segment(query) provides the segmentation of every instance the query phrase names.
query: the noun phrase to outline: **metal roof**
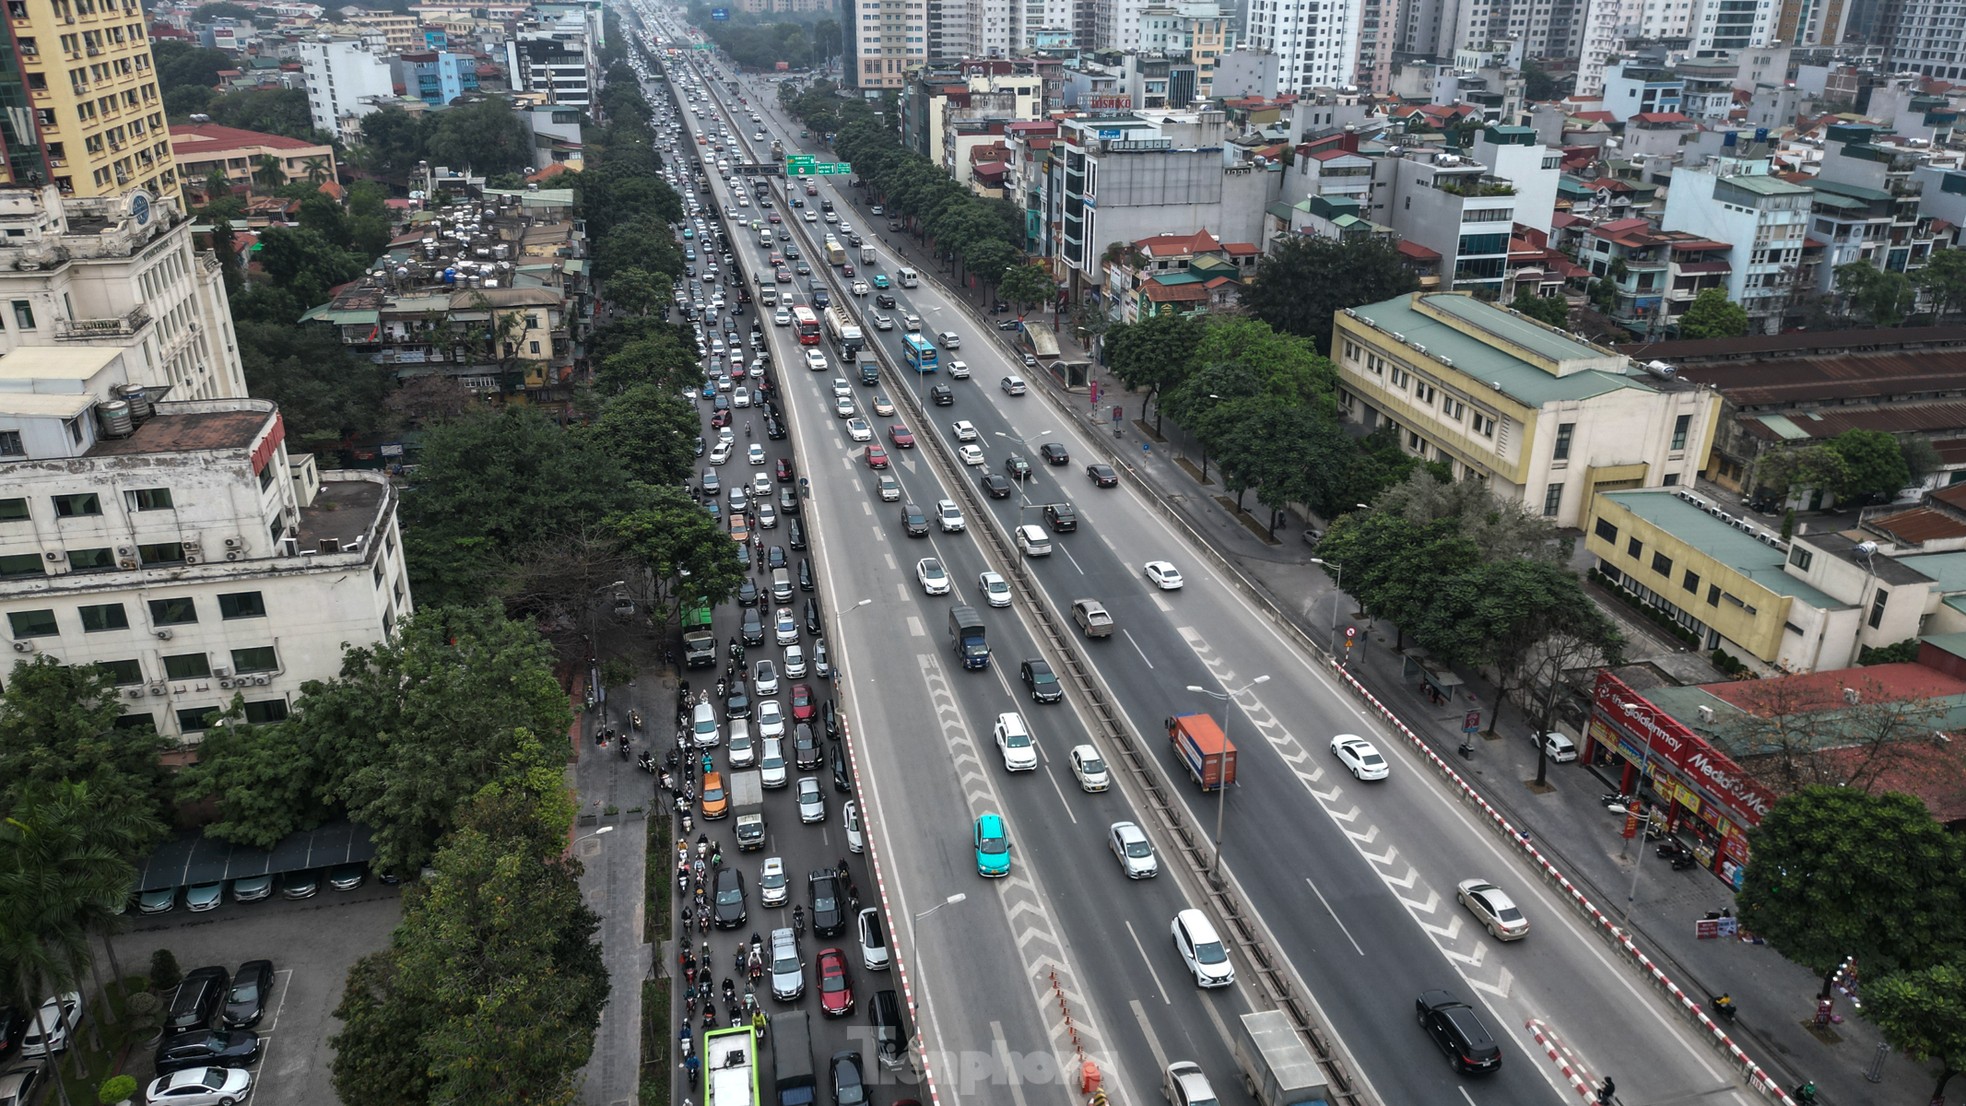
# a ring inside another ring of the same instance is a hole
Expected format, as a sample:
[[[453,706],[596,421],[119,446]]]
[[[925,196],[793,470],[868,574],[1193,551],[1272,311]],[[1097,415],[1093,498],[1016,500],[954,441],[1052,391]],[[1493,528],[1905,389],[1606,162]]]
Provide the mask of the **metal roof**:
[[[288,835],[269,850],[237,845],[204,836],[201,832],[184,832],[161,846],[139,866],[134,888],[138,891],[160,890],[362,862],[372,859],[376,853],[367,827],[343,821]]]

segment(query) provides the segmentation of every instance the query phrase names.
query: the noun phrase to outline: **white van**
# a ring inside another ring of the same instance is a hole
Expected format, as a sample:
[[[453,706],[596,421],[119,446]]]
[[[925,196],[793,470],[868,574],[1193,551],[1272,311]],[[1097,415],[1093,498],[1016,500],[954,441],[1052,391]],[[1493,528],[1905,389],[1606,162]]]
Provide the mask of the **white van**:
[[[904,288],[916,288],[919,284],[917,271],[910,267],[897,267],[896,273],[899,284]]]
[[[1028,557],[1048,556],[1052,551],[1049,535],[1042,527],[1032,524],[1017,526],[1016,538],[1019,549]]]
[[[768,229],[761,229],[759,232],[759,247],[768,250],[773,249],[774,243],[774,237],[772,232]]]

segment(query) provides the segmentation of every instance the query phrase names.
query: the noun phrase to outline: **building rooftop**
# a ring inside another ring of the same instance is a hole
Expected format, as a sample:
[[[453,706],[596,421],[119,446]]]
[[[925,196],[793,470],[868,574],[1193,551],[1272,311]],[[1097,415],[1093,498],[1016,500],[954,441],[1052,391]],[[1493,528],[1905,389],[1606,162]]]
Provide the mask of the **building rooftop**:
[[[1673,489],[1613,491],[1605,495],[1635,515],[1667,531],[1776,594],[1791,597],[1820,609],[1835,610],[1850,606],[1783,570],[1788,554],[1779,547],[1768,545],[1673,494]]]
[[[1492,386],[1527,406],[1541,407],[1548,403],[1583,400],[1625,389],[1655,390],[1651,384],[1610,369],[1625,360],[1620,356],[1466,295],[1447,293],[1413,293],[1395,299],[1352,309],[1353,313],[1412,346],[1424,346],[1427,356],[1447,359],[1453,369]],[[1527,359],[1509,346],[1552,363],[1550,369]],[[1431,316],[1430,310],[1448,316],[1449,322]]]
[[[271,402],[259,401],[254,408],[218,411],[172,412],[168,405],[159,408],[156,415],[139,425],[128,438],[101,438],[90,452],[90,456],[129,456],[177,452],[247,450],[276,415]]]
[[[369,474],[359,474],[371,478],[359,479],[324,478],[312,504],[300,510],[296,530],[297,546],[304,551],[331,552],[357,552],[357,543],[374,525],[383,506],[392,493],[386,481]]]
[[[311,142],[282,135],[211,124],[174,124],[169,128],[173,151],[179,156],[196,155],[206,151],[216,151],[255,146],[303,151],[324,149],[328,144]]]

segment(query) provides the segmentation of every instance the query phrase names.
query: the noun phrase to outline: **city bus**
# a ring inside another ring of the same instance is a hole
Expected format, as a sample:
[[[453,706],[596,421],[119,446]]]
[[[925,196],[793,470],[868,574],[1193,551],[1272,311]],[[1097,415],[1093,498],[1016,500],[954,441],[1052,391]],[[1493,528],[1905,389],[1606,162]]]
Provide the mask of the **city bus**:
[[[811,307],[802,304],[793,307],[793,325],[798,341],[802,345],[818,345],[822,339],[819,319]]]
[[[700,1100],[707,1106],[761,1106],[755,1030],[747,1025],[713,1030],[703,1034],[701,1064],[702,1086]]]
[[[910,332],[903,336],[904,352],[908,365],[919,373],[934,372],[937,367],[938,355],[935,346],[919,333]]]

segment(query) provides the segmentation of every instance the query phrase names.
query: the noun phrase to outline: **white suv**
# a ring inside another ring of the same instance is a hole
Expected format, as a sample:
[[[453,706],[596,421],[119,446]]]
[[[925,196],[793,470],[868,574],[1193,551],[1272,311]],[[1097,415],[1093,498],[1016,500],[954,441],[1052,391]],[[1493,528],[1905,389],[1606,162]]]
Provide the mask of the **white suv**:
[[[1014,712],[1007,712],[998,715],[994,728],[994,739],[1002,757],[1005,769],[1012,772],[1035,771],[1039,765],[1035,742],[1020,715]]]
[[[962,532],[965,528],[965,521],[960,509],[953,500],[944,499],[937,502],[936,512],[942,533]]]

